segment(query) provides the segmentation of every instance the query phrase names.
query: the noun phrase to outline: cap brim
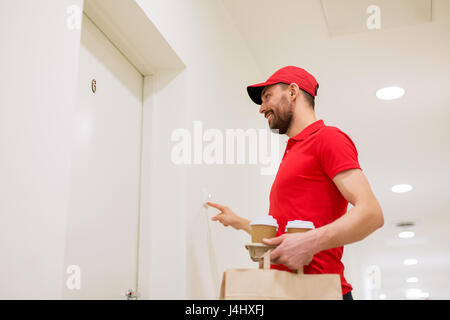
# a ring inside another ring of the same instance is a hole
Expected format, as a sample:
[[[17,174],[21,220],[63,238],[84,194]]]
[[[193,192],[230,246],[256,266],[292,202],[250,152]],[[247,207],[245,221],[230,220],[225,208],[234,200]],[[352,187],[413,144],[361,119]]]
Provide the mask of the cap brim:
[[[265,83],[261,83],[253,85],[247,87],[247,91],[249,96],[253,102],[259,105],[263,104],[262,103],[261,94],[265,87],[269,85],[275,84],[276,82],[275,83],[271,82],[263,82]]]

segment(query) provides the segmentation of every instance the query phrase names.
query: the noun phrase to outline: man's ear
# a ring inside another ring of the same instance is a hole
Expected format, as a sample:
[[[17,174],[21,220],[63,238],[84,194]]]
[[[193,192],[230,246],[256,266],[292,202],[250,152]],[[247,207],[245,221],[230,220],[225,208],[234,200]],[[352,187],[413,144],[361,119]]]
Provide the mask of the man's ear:
[[[291,83],[289,86],[289,96],[292,98],[296,98],[298,96],[300,88],[299,90],[299,88],[297,84],[295,83]]]

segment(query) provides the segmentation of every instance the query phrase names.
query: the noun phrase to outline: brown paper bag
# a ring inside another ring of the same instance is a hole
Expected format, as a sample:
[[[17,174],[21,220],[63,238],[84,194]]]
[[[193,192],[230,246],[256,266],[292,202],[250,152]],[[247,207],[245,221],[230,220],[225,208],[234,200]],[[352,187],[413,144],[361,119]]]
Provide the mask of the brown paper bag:
[[[292,273],[278,270],[270,269],[270,249],[265,255],[264,261],[262,269],[231,269],[224,272],[222,280],[219,299],[224,300],[267,300],[271,299],[278,300],[342,300],[342,294],[340,278],[339,274],[310,274],[306,275],[302,273],[303,268],[297,273]]]

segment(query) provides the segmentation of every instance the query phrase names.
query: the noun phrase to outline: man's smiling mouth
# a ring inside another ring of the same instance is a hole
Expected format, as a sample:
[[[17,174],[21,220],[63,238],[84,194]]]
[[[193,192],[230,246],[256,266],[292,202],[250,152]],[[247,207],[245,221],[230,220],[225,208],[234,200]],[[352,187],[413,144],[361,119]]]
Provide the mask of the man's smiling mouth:
[[[273,117],[273,112],[269,111],[265,114],[265,118],[269,120]]]

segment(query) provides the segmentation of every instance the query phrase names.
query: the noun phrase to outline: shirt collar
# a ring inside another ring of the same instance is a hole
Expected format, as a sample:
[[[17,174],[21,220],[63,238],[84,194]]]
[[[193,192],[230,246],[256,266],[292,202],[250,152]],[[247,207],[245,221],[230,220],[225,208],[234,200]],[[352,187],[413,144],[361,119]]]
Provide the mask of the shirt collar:
[[[316,120],[318,121],[312,123],[303,129],[300,133],[293,137],[288,140],[293,140],[300,141],[306,139],[306,138],[325,126],[324,121],[322,120]]]

